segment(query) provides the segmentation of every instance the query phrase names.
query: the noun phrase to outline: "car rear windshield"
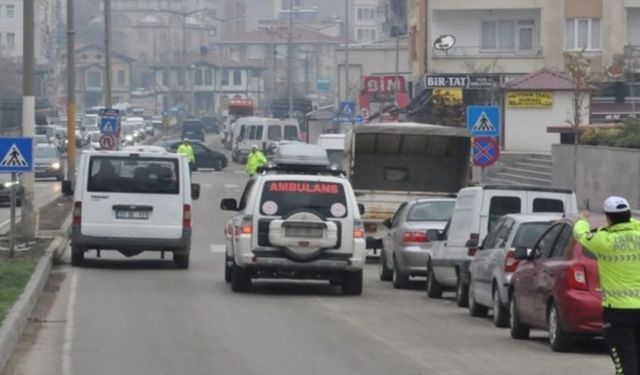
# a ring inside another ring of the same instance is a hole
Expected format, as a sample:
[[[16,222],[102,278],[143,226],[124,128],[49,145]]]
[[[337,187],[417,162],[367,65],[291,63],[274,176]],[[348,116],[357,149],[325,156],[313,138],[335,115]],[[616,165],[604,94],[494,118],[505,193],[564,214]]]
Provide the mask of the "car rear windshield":
[[[201,131],[203,126],[204,125],[200,122],[198,121],[195,121],[191,122],[185,122],[183,125],[183,130],[188,131]]]
[[[95,192],[130,193],[163,194],[179,194],[179,170],[177,159],[159,158],[92,156],[90,162],[88,191]]]
[[[345,192],[342,184],[336,183],[304,181],[287,180],[285,181],[270,181],[266,182],[263,189],[260,210],[261,214],[269,216],[282,216],[297,210],[301,210],[308,209],[316,212],[325,217],[341,218],[347,216],[347,208]]]
[[[541,236],[550,226],[551,222],[534,222],[530,223],[524,223],[521,225],[519,227],[514,238],[512,246],[513,248],[524,247],[529,249],[533,248],[537,241]]]
[[[455,202],[453,201],[441,201],[439,202],[423,202],[415,204],[411,209],[407,217],[407,221],[446,221],[450,219],[452,215]]]

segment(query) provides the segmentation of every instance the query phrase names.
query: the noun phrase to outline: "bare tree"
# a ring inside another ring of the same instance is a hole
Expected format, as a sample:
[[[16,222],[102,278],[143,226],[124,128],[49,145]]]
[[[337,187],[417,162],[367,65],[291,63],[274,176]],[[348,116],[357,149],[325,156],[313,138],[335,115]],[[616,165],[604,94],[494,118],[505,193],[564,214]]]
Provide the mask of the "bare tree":
[[[580,130],[580,126],[584,121],[584,105],[590,94],[590,87],[589,83],[590,77],[591,58],[586,57],[584,50],[573,53],[565,53],[565,66],[567,71],[575,81],[575,87],[572,98],[571,115],[569,121],[575,135],[574,144],[579,144]]]

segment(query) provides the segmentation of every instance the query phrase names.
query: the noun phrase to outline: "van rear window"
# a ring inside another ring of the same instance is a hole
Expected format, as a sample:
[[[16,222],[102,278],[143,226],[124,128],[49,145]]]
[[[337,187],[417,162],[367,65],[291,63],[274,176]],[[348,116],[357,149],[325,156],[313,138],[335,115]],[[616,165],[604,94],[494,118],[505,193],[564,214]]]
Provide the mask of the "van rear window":
[[[269,181],[265,183],[262,194],[260,210],[261,214],[271,216],[283,216],[297,209],[311,209],[326,217],[332,217],[339,218],[347,216],[347,207],[345,194],[343,186],[337,183],[286,180],[288,181]]]
[[[563,201],[558,199],[540,198],[535,198],[533,201],[533,212],[555,212],[564,213],[564,205]]]
[[[160,194],[174,195],[179,194],[179,168],[177,159],[128,157],[94,156],[90,159],[88,186],[88,191],[93,192]]]
[[[286,125],[284,128],[284,140],[298,140],[298,129],[296,126],[290,125]]]
[[[501,196],[495,196],[491,197],[489,209],[489,214],[488,233],[492,230],[494,226],[501,217],[507,214],[517,213],[521,213],[521,201],[519,197]]]

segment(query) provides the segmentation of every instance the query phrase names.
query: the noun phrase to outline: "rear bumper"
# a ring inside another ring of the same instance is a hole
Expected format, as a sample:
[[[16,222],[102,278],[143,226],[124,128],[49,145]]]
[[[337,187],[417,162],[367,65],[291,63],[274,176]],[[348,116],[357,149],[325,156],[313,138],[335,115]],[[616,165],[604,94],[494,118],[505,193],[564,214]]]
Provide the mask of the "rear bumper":
[[[565,330],[570,332],[594,335],[598,335],[602,333],[602,327],[603,323],[602,316],[603,311],[601,297],[589,291],[569,290],[564,295],[560,296],[557,301],[562,323]]]
[[[431,258],[431,262],[432,266],[437,267],[448,267],[457,269],[459,277],[461,277],[464,284],[469,285],[470,283],[470,274],[469,269],[471,261],[471,258],[459,259],[441,259]]]
[[[125,252],[156,251],[171,251],[180,254],[189,254],[191,245],[191,230],[184,230],[181,237],[176,239],[150,238],[125,238],[113,237],[91,236],[82,235],[79,226],[73,226],[71,238],[73,247],[83,251],[87,249],[116,250]]]
[[[430,254],[431,254],[431,250],[417,245],[411,246],[403,246],[395,251],[399,267],[402,273],[413,276],[426,276],[426,270],[427,272],[426,264]]]
[[[40,178],[45,177],[43,178],[51,177],[55,177],[64,176],[64,169],[63,171],[61,167],[60,169],[39,169],[41,170],[36,169],[35,172],[35,176],[36,178]]]

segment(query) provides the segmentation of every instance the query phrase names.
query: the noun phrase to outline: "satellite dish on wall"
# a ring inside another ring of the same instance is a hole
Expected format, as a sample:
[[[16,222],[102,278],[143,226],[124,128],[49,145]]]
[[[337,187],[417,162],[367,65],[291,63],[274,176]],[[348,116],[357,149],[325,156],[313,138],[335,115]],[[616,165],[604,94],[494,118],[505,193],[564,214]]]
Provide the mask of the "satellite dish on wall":
[[[446,35],[442,35],[435,39],[433,43],[433,47],[438,50],[444,51],[448,51],[450,49],[454,46],[456,42],[456,38],[452,35],[448,34],[444,34]]]

